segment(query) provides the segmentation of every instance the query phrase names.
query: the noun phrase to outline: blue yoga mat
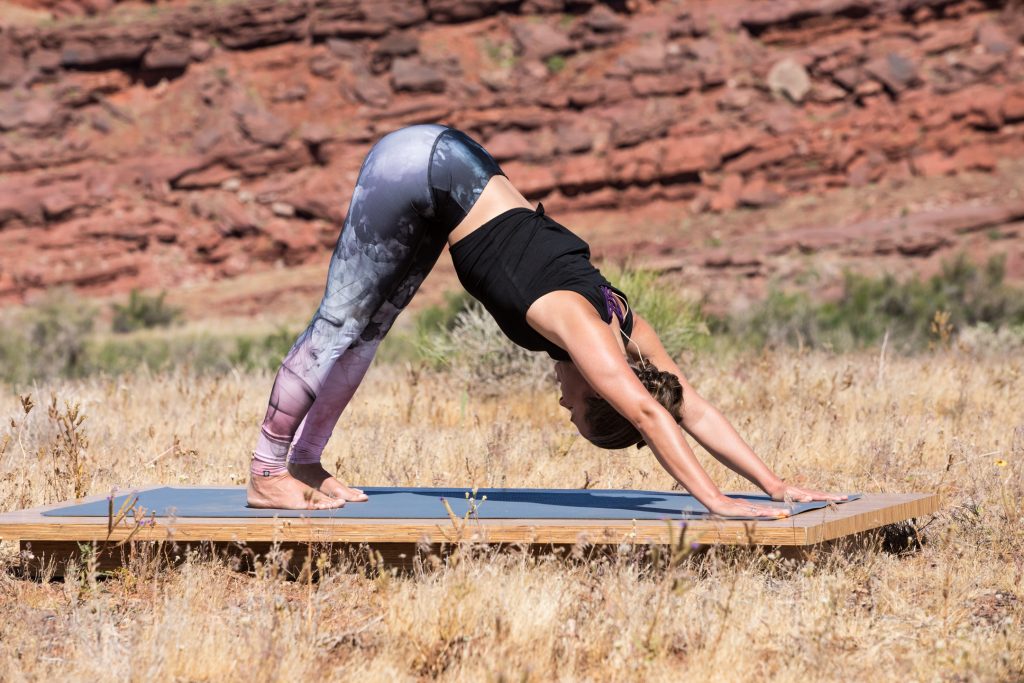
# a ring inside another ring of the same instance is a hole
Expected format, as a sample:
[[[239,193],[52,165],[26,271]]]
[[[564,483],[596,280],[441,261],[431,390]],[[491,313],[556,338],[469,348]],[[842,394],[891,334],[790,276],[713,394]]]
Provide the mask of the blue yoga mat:
[[[343,508],[332,510],[301,511],[247,508],[245,490],[240,488],[209,489],[163,487],[115,497],[113,504],[115,514],[130,494],[139,496],[138,504],[147,516],[155,510],[157,517],[254,518],[288,517],[396,519],[445,519],[449,516],[441,500],[447,500],[454,513],[462,518],[469,510],[471,489],[453,488],[362,487],[369,497],[368,502],[348,503]],[[662,491],[614,490],[482,488],[476,491],[477,516],[482,519],[587,519],[620,520],[700,519],[712,516],[705,507],[689,494]],[[74,516],[107,517],[109,508],[106,500],[54,509],[43,513],[47,516],[68,517]],[[788,507],[761,494],[740,494],[734,498],[781,508]],[[789,505],[791,515],[828,506],[824,501]],[[860,494],[850,494],[849,500],[860,498]],[[749,517],[730,517],[726,519],[754,519]]]

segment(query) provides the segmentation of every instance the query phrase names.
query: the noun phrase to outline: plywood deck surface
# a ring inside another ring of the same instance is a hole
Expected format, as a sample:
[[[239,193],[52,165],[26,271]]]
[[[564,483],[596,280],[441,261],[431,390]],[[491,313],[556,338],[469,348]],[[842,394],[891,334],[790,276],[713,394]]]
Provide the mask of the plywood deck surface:
[[[230,542],[403,543],[461,541],[549,544],[646,542],[675,543],[683,532],[687,540],[701,543],[798,546],[811,545],[933,513],[939,508],[936,494],[866,494],[856,500],[806,511],[785,519],[768,521],[727,520],[708,517],[673,519],[661,509],[654,520],[628,510],[613,519],[573,517],[571,505],[560,506],[565,511],[556,517],[518,518],[488,517],[484,512],[491,499],[480,506],[478,515],[463,515],[466,506],[452,505],[456,519],[447,518],[447,511],[428,517],[359,518],[359,504],[348,504],[345,513],[328,516],[190,517],[163,514],[138,521],[130,515],[109,530],[107,497],[99,496],[0,515],[0,539],[23,541],[113,541],[125,539],[189,542]],[[189,487],[192,492],[220,491],[223,496],[238,496],[243,487]],[[70,510],[72,517],[60,511],[73,505],[92,505],[90,516],[84,508]],[[138,490],[142,499],[165,487],[152,487]],[[633,492],[637,494],[679,495],[669,492]],[[434,504],[443,511],[443,507],[432,491]],[[588,494],[611,493],[591,490]],[[167,514],[166,508],[153,511]]]

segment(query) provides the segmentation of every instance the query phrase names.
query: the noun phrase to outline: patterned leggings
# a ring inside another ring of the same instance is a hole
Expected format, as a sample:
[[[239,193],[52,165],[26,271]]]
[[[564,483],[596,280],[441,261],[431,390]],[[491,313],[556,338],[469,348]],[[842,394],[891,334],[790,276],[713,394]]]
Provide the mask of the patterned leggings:
[[[465,217],[492,176],[504,174],[495,160],[476,142],[459,130],[435,124],[408,126],[385,135],[370,150],[362,164],[347,215],[330,264],[325,294],[312,320],[293,345],[277,373],[252,462],[252,473],[268,477],[285,471],[289,453],[294,463],[316,463],[340,416],[357,389],[382,339],[436,262],[450,233]]]

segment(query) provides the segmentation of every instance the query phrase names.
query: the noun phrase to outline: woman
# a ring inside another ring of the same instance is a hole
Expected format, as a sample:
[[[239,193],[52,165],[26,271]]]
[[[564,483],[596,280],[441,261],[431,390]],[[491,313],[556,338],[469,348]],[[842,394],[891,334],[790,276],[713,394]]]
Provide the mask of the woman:
[[[423,124],[396,130],[377,141],[363,162],[344,225],[330,264],[326,292],[314,317],[285,358],[276,378],[252,462],[248,496],[250,507],[321,510],[368,499],[362,491],[344,485],[323,468],[319,458],[338,419],[365,374],[375,350],[448,243],[460,282],[492,313],[503,331],[517,344],[551,355],[562,391],[561,402],[582,435],[601,447],[620,448],[646,442],[664,468],[713,513],[730,516],[779,517],[780,510],[726,498],[700,466],[679,429],[679,424],[723,462],[778,500],[836,500],[840,497],[786,485],[753,453],[723,416],[692,389],[649,325],[629,309],[626,296],[610,285],[590,263],[588,245],[526,201],[484,149],[464,133],[443,125]]]

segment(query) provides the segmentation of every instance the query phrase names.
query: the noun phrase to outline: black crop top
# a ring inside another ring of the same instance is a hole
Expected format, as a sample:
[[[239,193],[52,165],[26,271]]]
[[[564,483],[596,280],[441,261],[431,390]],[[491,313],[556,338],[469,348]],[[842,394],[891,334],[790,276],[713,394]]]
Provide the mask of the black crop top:
[[[457,275],[464,288],[483,304],[505,334],[517,345],[533,351],[545,351],[554,360],[570,360],[568,353],[533,329],[526,321],[526,311],[535,300],[552,291],[565,290],[577,292],[591,302],[604,321],[610,323],[612,315],[601,287],[606,287],[626,299],[624,294],[610,285],[597,268],[591,264],[589,245],[572,232],[546,215],[542,203],[536,211],[524,207],[511,209],[496,216],[453,245],[450,250]],[[633,317],[628,311],[620,327],[626,335],[632,333]]]

